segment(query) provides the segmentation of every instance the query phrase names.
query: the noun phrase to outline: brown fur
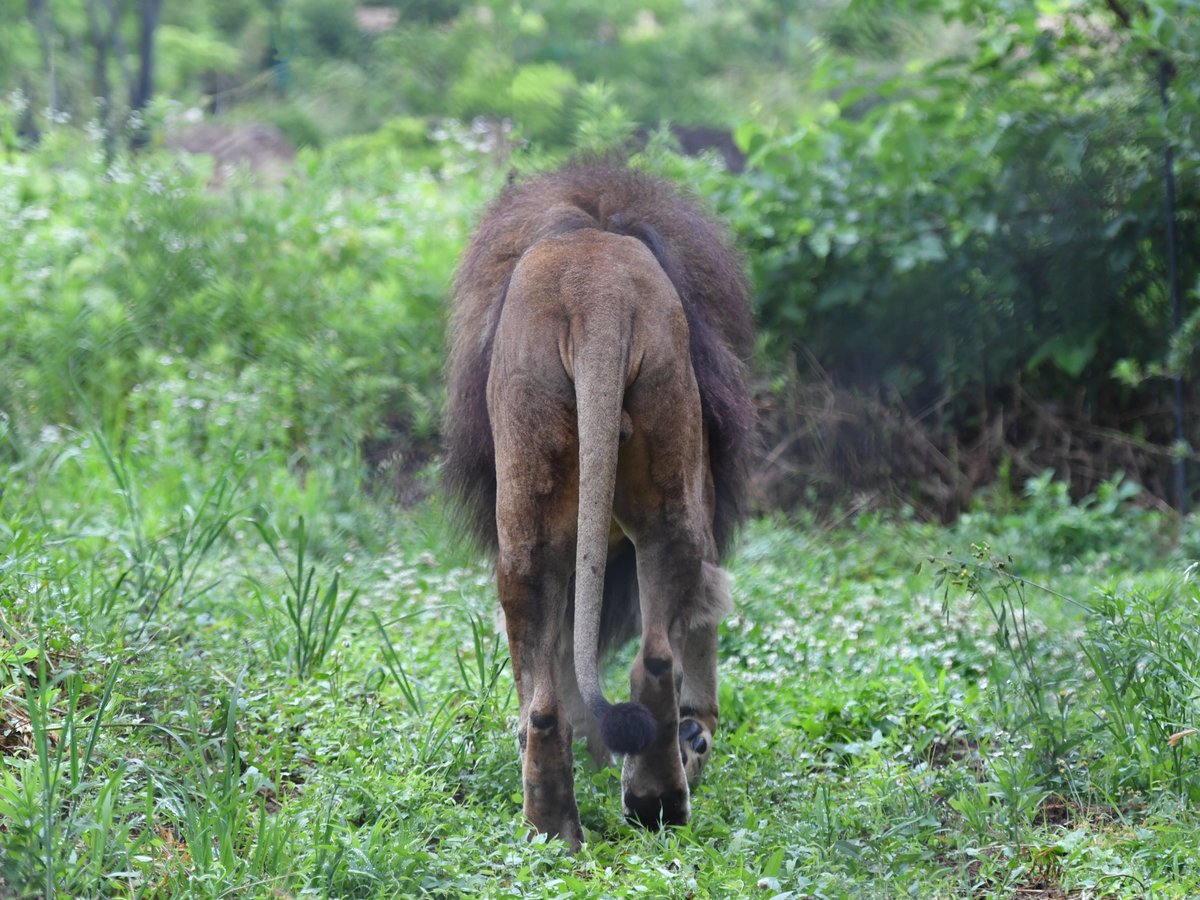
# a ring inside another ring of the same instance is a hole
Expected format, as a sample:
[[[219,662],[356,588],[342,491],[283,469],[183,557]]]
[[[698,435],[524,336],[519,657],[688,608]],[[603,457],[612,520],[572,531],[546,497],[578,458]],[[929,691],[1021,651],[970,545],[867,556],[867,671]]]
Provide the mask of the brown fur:
[[[509,187],[485,216],[464,256],[456,284],[451,334],[445,478],[480,543],[497,554],[497,576],[519,695],[526,812],[537,828],[577,844],[583,839],[573,798],[570,742],[574,727],[583,731],[598,763],[610,747],[627,755],[622,785],[627,813],[648,825],[687,820],[689,784],[704,765],[716,725],[715,625],[731,604],[720,562],[741,513],[752,419],[743,366],[753,339],[745,285],[736,259],[713,221],[663,181],[613,165],[577,165]],[[643,636],[632,679],[634,702],[613,707],[602,695],[596,668],[600,645],[620,635],[620,610],[636,608]]]
[[[486,387],[496,323],[515,264],[524,252],[539,241],[580,227],[637,236],[650,243],[681,298],[691,331],[691,355],[700,389],[718,495],[714,529],[721,554],[725,553],[743,512],[753,421],[742,362],[752,353],[754,336],[746,285],[740,265],[720,227],[695,204],[666,182],[640,172],[609,165],[577,165],[508,186],[481,221],[463,257],[455,284],[448,370],[445,482],[464,507],[467,527],[484,548],[496,548],[494,449],[486,404]]]

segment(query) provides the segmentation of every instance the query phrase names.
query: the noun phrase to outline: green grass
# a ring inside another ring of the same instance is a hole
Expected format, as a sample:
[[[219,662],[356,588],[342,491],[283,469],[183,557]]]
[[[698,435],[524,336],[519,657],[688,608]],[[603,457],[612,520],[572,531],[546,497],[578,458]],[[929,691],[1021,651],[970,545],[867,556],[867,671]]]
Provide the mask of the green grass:
[[[805,517],[751,521],[730,564],[738,606],[721,629],[721,729],[689,826],[657,835],[623,823],[617,771],[577,766],[577,788],[588,844],[573,858],[559,842],[530,841],[521,813],[513,692],[505,642],[493,632],[494,589],[488,567],[452,539],[438,495],[404,509],[388,499],[386,467],[370,470],[365,449],[395,429],[427,442],[436,423],[440,300],[468,221],[497,174],[459,161],[442,172],[386,176],[395,160],[360,161],[350,178],[335,154],[309,160],[301,190],[205,192],[203,179],[150,159],[105,181],[87,160],[26,158],[0,164],[0,320],[0,806],[0,895],[78,897],[575,897],[938,897],[1007,896],[1184,897],[1200,894],[1195,842],[1200,815],[1200,648],[1197,525],[1138,507],[1135,489],[1116,479],[1079,504],[1048,478],[994,493],[949,529],[871,513],[827,527]],[[191,219],[199,223],[182,261],[156,247]],[[611,673],[613,694],[623,694],[629,647]],[[333,232],[316,226],[344,214]]]
[[[1196,737],[1169,738],[1198,722],[1196,587],[1178,554],[1144,571],[1086,559],[1015,577],[970,535],[869,515],[832,531],[773,519],[750,523],[731,567],[739,606],[722,630],[722,724],[715,757],[689,826],[656,836],[628,827],[620,817],[617,772],[578,764],[579,805],[590,843],[573,859],[556,843],[528,842],[520,814],[513,694],[504,644],[492,631],[489,571],[452,542],[436,503],[400,512],[361,492],[343,500],[367,541],[328,518],[257,529],[270,500],[253,487],[271,480],[272,461],[238,457],[222,464],[132,452],[118,462],[99,433],[72,432],[23,461],[42,477],[7,476],[1,507],[3,720],[6,730],[0,793],[5,893],[20,895],[130,896],[578,896],[999,896],[1050,884],[1107,897],[1188,896],[1200,889],[1194,849],[1200,782]],[[173,518],[158,514],[151,486],[208,476],[213,486]]]

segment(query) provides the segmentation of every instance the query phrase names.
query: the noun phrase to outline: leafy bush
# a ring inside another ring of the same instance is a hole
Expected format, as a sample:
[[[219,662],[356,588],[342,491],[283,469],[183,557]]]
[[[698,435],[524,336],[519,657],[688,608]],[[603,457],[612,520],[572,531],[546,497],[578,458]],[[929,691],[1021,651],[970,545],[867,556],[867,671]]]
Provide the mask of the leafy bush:
[[[279,129],[296,148],[319,148],[325,143],[325,133],[315,117],[297,105],[272,107],[267,113],[266,118]]]
[[[1200,219],[1200,153],[1194,137],[1200,113],[1194,96],[1181,88],[1197,71],[1194,51],[1179,51],[1171,111],[1165,126],[1144,35],[1093,22],[1086,10],[1069,6],[1053,21],[970,3],[960,11],[980,33],[967,57],[942,61],[872,84],[831,59],[818,69],[815,86],[838,98],[781,127],[747,122],[737,133],[751,160],[748,176],[730,183],[722,205],[747,246],[758,289],[761,318],[776,360],[802,345],[835,380],[900,398],[910,409],[938,411],[934,424],[956,423],[966,435],[994,406],[1006,403],[1018,383],[1040,398],[1083,408],[1098,417],[1159,404],[1162,393],[1153,382],[1136,390],[1110,376],[1120,359],[1162,359],[1171,325],[1165,285],[1162,140],[1174,143],[1178,180],[1180,271],[1185,288],[1200,274],[1195,226]],[[1160,415],[1144,423],[1142,434],[1166,443],[1167,422]],[[1197,38],[1195,17],[1168,20]],[[1148,13],[1135,24],[1146,28],[1160,13]]]
[[[309,50],[333,57],[352,56],[356,46],[363,40],[354,17],[356,5],[352,0],[301,0],[296,11],[303,25],[303,31],[310,45]]]
[[[1141,487],[1119,474],[1099,484],[1095,491],[1077,500],[1072,499],[1069,484],[1056,478],[1052,469],[1026,481],[1020,498],[1000,499],[1000,485],[957,520],[956,530],[967,537],[983,529],[1020,561],[1024,573],[1032,567],[1051,570],[1060,567],[1105,565],[1115,553],[1122,553],[1122,566],[1150,565],[1163,554],[1171,539],[1170,518],[1135,502],[1144,493]]]
[[[577,87],[574,76],[567,70],[555,63],[543,63],[519,67],[513,77],[511,87],[511,99],[513,116],[527,128],[530,136],[554,141],[566,133],[567,122],[565,112],[569,100]]]
[[[257,12],[262,9],[262,5],[252,0],[210,0],[210,19],[219,32],[230,38],[236,38],[243,30]]]
[[[235,74],[241,66],[241,55],[236,49],[225,42],[170,25],[163,25],[158,29],[156,38],[160,55],[159,74],[159,89],[168,96],[179,97],[195,91],[201,82],[201,77],[213,73],[223,75]]]
[[[184,404],[179,414],[200,426],[192,440],[202,450],[209,422],[231,416],[247,423],[246,445],[285,447],[300,456],[369,441],[429,440],[437,430],[442,302],[469,217],[487,192],[488,177],[445,180],[429,172],[397,172],[386,155],[358,156],[353,172],[343,172],[337,155],[303,158],[292,190],[213,193],[202,188],[206,173],[151,159],[115,169],[107,180],[90,162],[49,175],[36,156],[2,164],[0,282],[6,285],[2,310],[6,323],[0,406],[11,417],[10,430],[28,441],[37,424],[78,424],[81,400],[105,423],[143,416],[145,424],[167,411],[160,404]],[[264,413],[259,419],[240,416],[224,398],[239,397]],[[460,148],[460,165],[475,168],[481,158]]]

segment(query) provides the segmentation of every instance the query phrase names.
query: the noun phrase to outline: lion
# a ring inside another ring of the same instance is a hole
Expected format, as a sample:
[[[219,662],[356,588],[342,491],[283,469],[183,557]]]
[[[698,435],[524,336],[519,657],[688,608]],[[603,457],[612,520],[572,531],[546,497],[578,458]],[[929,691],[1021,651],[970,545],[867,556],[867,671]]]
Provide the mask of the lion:
[[[746,366],[754,340],[748,292],[739,260],[715,221],[666,181],[615,163],[579,163],[508,185],[486,214],[464,252],[454,285],[447,368],[444,480],[478,542],[492,553],[519,701],[518,735],[526,816],[538,832],[562,838],[576,850],[584,839],[573,788],[572,737],[580,735],[600,768],[621,753],[624,815],[652,829],[689,820],[691,790],[710,756],[717,720],[717,623],[733,607],[728,578],[720,566],[743,512],[753,419]],[[641,644],[631,672],[631,701],[611,704],[600,686],[600,661],[605,652],[640,631]]]

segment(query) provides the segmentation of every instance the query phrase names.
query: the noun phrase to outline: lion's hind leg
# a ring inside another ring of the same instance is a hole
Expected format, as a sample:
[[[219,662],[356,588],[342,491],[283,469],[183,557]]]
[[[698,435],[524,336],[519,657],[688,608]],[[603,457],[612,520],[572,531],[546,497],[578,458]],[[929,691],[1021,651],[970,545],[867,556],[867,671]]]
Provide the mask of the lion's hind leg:
[[[559,664],[560,645],[566,631],[566,603],[569,573],[562,563],[563,554],[552,551],[539,537],[527,542],[502,526],[497,576],[519,701],[518,737],[521,756],[525,815],[539,832],[563,838],[576,850],[584,840],[574,793],[571,714]]]
[[[622,776],[623,801],[627,815],[648,828],[685,823],[690,815],[689,785],[680,748],[680,710],[685,671],[691,613],[702,589],[708,540],[699,478],[687,471],[690,463],[698,471],[701,454],[696,440],[660,440],[664,430],[675,435],[698,434],[698,409],[682,402],[671,408],[653,410],[657,420],[635,414],[635,426],[618,495],[618,517],[636,545],[642,644],[631,671],[632,698],[649,709],[657,725],[654,741],[643,753],[625,758]],[[676,469],[661,475],[654,462],[669,452],[676,456]]]
[[[732,606],[724,571],[709,562],[687,563],[689,553],[676,543],[656,563],[649,558],[645,576],[647,587],[668,603],[656,603],[644,613],[649,622],[632,676],[635,698],[650,708],[659,724],[659,732],[650,748],[638,757],[626,758],[623,776],[623,798],[627,813],[647,827],[686,822],[690,814],[690,790],[699,782],[712,750],[718,719],[717,674],[717,622]],[[686,629],[680,624],[679,607],[669,602],[672,595],[679,598],[696,597]],[[687,573],[698,569],[699,578],[689,582]]]
[[[690,815],[690,793],[678,745],[679,721],[679,688],[683,679],[684,622],[677,614],[680,600],[694,587],[700,564],[700,555],[673,541],[658,542],[659,534],[649,537],[638,546],[639,576],[641,586],[643,630],[641,645],[631,672],[632,697],[649,709],[657,724],[656,735],[648,748],[638,755],[625,757],[622,774],[622,801],[627,816],[648,828],[686,823]]]
[[[518,736],[522,763],[524,812],[537,831],[564,839],[576,850],[583,840],[573,785],[572,726],[559,661],[561,648],[568,632],[568,589],[572,572],[577,510],[574,490],[578,480],[573,443],[573,428],[553,379],[539,383],[513,377],[490,386],[489,403],[496,449],[498,554],[497,581],[508,636],[513,673],[519,700]]]
[[[645,356],[639,377],[626,398],[634,428],[619,462],[615,515],[636,546],[642,633],[641,647],[631,674],[633,699],[650,709],[658,728],[652,743],[643,753],[625,760],[622,779],[623,799],[627,814],[649,828],[686,822],[690,815],[690,786],[706,762],[716,724],[716,624],[727,607],[728,592],[722,571],[709,561],[715,557],[710,511],[706,498],[707,473],[699,396],[679,331],[665,328],[657,356]]]
[[[733,604],[726,573],[716,565],[706,562],[702,565],[701,594],[687,634],[684,658],[684,674],[680,697],[680,714],[679,739],[681,756],[689,786],[694,787],[700,779],[711,753],[718,719],[717,672],[717,627],[720,620],[731,611]]]

